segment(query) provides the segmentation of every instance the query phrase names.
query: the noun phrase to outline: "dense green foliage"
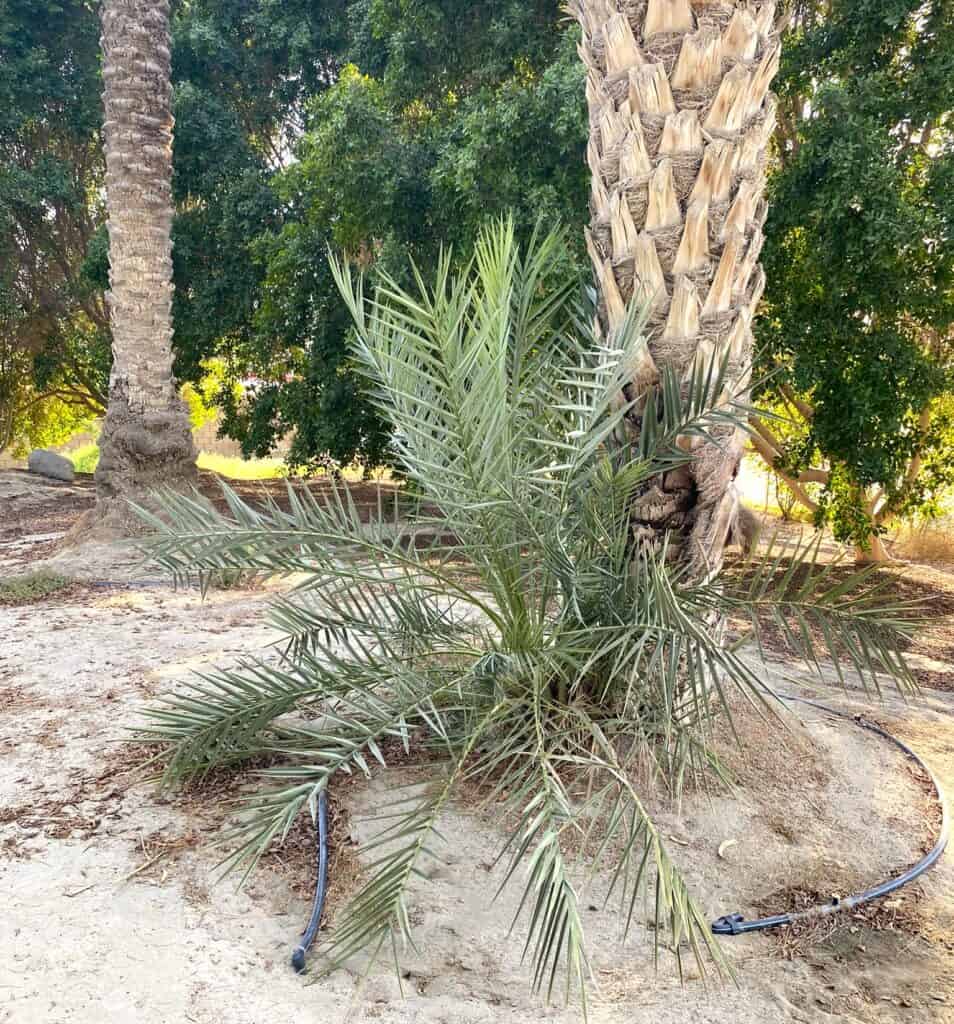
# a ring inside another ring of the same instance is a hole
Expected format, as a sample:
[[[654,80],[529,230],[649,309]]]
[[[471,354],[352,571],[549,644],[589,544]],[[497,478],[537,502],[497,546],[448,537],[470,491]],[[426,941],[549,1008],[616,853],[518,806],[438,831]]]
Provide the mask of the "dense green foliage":
[[[485,216],[513,207],[524,229],[541,217],[581,223],[586,215],[581,70],[554,0],[532,4],[495,0],[470,5],[466,18],[457,4],[430,1],[413,5],[375,0],[275,4],[268,0],[182,0],[173,10],[173,73],[175,89],[175,346],[180,380],[197,382],[203,361],[216,354],[226,360],[231,378],[220,395],[228,429],[251,454],[266,454],[288,432],[295,432],[290,458],[295,464],[384,460],[387,440],[347,361],[348,323],[327,270],[327,246],[344,246],[404,273],[406,253],[432,266],[443,242],[470,246]],[[16,40],[16,64],[0,67],[5,105],[0,192],[0,217],[17,219],[4,238],[25,237],[37,270],[25,277],[4,254],[0,301],[0,405],[23,433],[27,403],[68,381],[68,400],[95,412],[103,407],[109,363],[109,335],[103,295],[108,277],[100,191],[101,171],[97,12],[86,3],[17,0],[0,13],[0,38]],[[73,220],[57,238],[48,238],[43,212],[66,201]],[[238,401],[232,383],[252,378],[245,398]],[[340,71],[349,60],[374,76]]]
[[[173,72],[176,120],[173,187],[177,210],[174,234],[176,301],[174,312],[177,372],[182,380],[198,380],[202,360],[218,354],[231,359],[235,373],[242,375],[265,270],[250,250],[254,240],[280,223],[282,212],[272,179],[288,158],[288,149],[302,129],[302,106],[309,97],[327,87],[337,76],[344,1],[315,3],[300,0],[275,5],[271,0],[183,0],[175,9],[173,21]]]
[[[158,745],[167,783],[186,783],[263,758],[269,765],[233,836],[232,864],[250,867],[343,776],[386,770],[394,747],[423,757],[408,792],[389,788],[381,833],[367,845],[368,877],[329,933],[327,967],[366,951],[374,957],[412,937],[411,885],[439,854],[441,815],[463,784],[479,788],[503,828],[501,888],[517,887],[516,916],[525,930],[533,988],[549,996],[563,971],[568,990],[588,985],[583,888],[599,874],[607,902],[619,896],[623,936],[649,916],[646,940],[678,957],[722,959],[704,910],[693,898],[639,792],[647,771],[677,795],[686,779],[720,771],[710,740],[731,728],[729,694],[736,693],[771,712],[775,695],[712,624],[729,612],[753,626],[769,616],[809,664],[818,666],[816,645],[852,664],[875,687],[879,670],[910,684],[896,645],[912,625],[860,576],[836,584],[832,565],[817,568],[808,557],[751,564],[713,580],[693,580],[658,551],[632,545],[632,495],[646,480],[690,463],[680,439],[711,443],[712,430],[745,417],[724,395],[726,365],[699,360],[685,383],[668,371],[646,406],[638,445],[618,442],[629,406],[616,400],[644,338],[632,312],[608,348],[592,336],[593,310],[575,308],[576,277],[564,268],[565,237],[550,234],[521,254],[510,223],[487,233],[459,276],[442,260],[430,285],[420,276],[410,292],[385,277],[370,301],[345,267],[332,269],[356,328],[355,356],[377,407],[393,428],[404,467],[434,519],[407,520],[373,512],[367,524],[344,488],[321,500],[308,490],[289,491],[288,508],[251,509],[226,488],[227,517],[203,499],[167,494],[151,546],[157,560],[183,580],[236,572],[305,574],[300,585],[273,605],[272,622],[284,635],[286,656],[204,675],[151,710],[144,738]],[[655,890],[640,914],[633,911],[646,885]]]
[[[103,410],[110,362],[108,319],[104,299],[108,269],[106,236],[103,222],[99,28],[96,6],[81,0],[14,0],[0,8],[0,102],[0,432],[0,447],[12,440],[51,442],[56,423],[66,424],[69,405],[86,415]],[[231,362],[232,378],[239,377],[264,270],[249,255],[252,241],[273,226],[281,213],[270,181],[292,137],[301,134],[300,107],[306,97],[330,84],[336,77],[343,3],[274,3],[264,0],[218,3],[184,0],[174,6],[175,196],[178,214],[174,228],[176,368],[181,380],[198,382],[206,359],[219,353]]]
[[[954,420],[942,396],[954,393],[954,124],[954,7],[946,0],[838,0],[795,4],[794,28],[788,35],[778,90],[780,97],[779,168],[772,178],[765,258],[768,286],[758,333],[772,366],[784,369],[779,380],[807,401],[806,416],[785,446],[783,464],[793,476],[823,462],[830,466],[830,479],[820,494],[820,517],[830,516],[839,537],[863,541],[873,525],[859,494],[882,488],[881,517],[907,514],[930,502],[954,477]],[[920,452],[923,467],[916,480],[907,478],[909,465]],[[928,407],[934,414],[929,424],[921,416]]]
[[[0,447],[57,442],[103,406],[108,370],[107,318],[101,292],[88,272],[87,258],[95,249],[95,234],[103,213],[97,189],[101,173],[99,126],[102,118],[98,82],[98,27],[86,4],[77,0],[9,0],[0,11],[0,322]]]
[[[568,259],[581,261],[587,190],[582,154],[586,137],[582,74],[572,36],[559,21],[559,5],[551,0],[531,4],[493,0],[469,4],[463,16],[459,4],[433,0],[413,5],[368,0],[350,5],[352,32],[346,53],[355,63],[347,65],[333,87],[305,103],[305,132],[295,146],[296,161],[274,179],[282,210],[281,227],[260,238],[253,249],[267,276],[253,321],[247,367],[261,382],[253,401],[231,411],[229,426],[254,452],[264,454],[286,430],[297,428],[291,459],[306,464],[327,455],[342,462],[357,454],[372,464],[386,457],[386,436],[348,365],[347,351],[348,320],[324,259],[328,248],[347,251],[356,259],[405,280],[408,254],[425,270],[434,266],[442,245],[469,251],[486,217],[511,210],[524,237],[540,218],[577,225]]]

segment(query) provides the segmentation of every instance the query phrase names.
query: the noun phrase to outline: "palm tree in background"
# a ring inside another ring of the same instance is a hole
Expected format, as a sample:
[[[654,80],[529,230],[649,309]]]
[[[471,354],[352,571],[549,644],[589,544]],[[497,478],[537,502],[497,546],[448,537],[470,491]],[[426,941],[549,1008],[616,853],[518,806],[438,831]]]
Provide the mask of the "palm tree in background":
[[[766,151],[775,126],[775,100],[769,89],[779,65],[780,46],[775,2],[698,2],[687,0],[571,0],[570,8],[584,30],[580,51],[586,67],[590,130],[588,160],[592,173],[591,223],[587,242],[600,291],[600,324],[605,338],[618,333],[631,300],[649,307],[648,347],[634,367],[625,399],[636,404],[628,417],[629,432],[638,437],[641,425],[640,397],[667,366],[685,381],[698,361],[720,355],[727,363],[727,385],[737,400],[745,400],[754,342],[750,325],[765,285],[759,259],[767,210],[764,198]],[[699,577],[714,577],[722,563],[724,547],[740,512],[735,483],[743,452],[744,432],[727,425],[712,444],[700,445],[693,463],[653,480],[642,489],[634,504],[634,533],[658,549],[667,535],[671,551]]]
[[[172,367],[172,135],[169,0],[104,0],[101,12],[105,118],[104,127],[110,263],[109,307],[113,341],[113,358],[108,407],[101,442],[101,455],[96,474],[98,505],[95,519],[111,528],[130,529],[138,520],[128,512],[128,499],[140,500],[158,485],[179,487],[195,480],[195,454],[187,408],[181,398]]]

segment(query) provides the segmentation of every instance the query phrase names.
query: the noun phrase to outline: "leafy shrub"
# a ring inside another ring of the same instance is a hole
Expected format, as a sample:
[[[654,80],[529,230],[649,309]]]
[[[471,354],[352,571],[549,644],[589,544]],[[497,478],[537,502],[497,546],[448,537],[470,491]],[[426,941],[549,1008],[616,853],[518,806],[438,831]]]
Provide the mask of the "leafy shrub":
[[[154,557],[178,577],[238,568],[269,573],[305,573],[307,581],[272,606],[272,621],[287,637],[286,660],[208,674],[150,712],[149,738],[161,746],[167,783],[189,783],[218,767],[277,757],[236,833],[231,865],[250,867],[339,774],[386,769],[391,748],[429,752],[430,784],[406,799],[396,794],[367,882],[335,925],[327,952],[330,966],[410,937],[407,886],[431,856],[439,816],[463,783],[481,783],[509,831],[502,845],[508,884],[520,877],[533,987],[549,995],[562,971],[567,989],[585,990],[587,966],[579,885],[601,871],[630,912],[644,883],[655,885],[656,943],[722,965],[718,946],[643,803],[632,768],[649,761],[660,784],[677,794],[687,777],[719,768],[708,746],[714,728],[724,728],[732,688],[771,709],[774,695],[716,628],[723,615],[773,618],[810,662],[813,627],[870,679],[887,670],[908,681],[894,641],[909,628],[898,609],[876,612],[877,594],[838,583],[802,558],[756,563],[711,581],[692,580],[661,551],[633,548],[627,511],[635,488],[691,459],[685,448],[711,442],[710,429],[745,417],[723,393],[723,368],[714,355],[682,383],[666,373],[657,390],[643,396],[641,437],[626,441],[621,389],[642,338],[635,312],[608,349],[590,333],[593,309],[574,305],[575,284],[557,271],[563,239],[552,233],[521,253],[507,224],[482,236],[470,266],[455,277],[444,259],[432,288],[419,278],[413,294],[387,280],[370,301],[339,264],[333,270],[356,326],[355,357],[393,431],[396,458],[419,493],[441,516],[392,521],[384,512],[364,524],[345,487],[323,503],[307,491],[289,490],[289,508],[251,509],[225,488],[230,514],[218,515],[205,500],[168,495],[152,546]],[[569,862],[570,843],[583,850],[582,863]],[[421,530],[439,539],[422,545]]]
[[[14,576],[0,580],[0,605],[15,606],[33,603],[44,599],[71,586],[73,581],[61,575],[46,571],[40,571]]]

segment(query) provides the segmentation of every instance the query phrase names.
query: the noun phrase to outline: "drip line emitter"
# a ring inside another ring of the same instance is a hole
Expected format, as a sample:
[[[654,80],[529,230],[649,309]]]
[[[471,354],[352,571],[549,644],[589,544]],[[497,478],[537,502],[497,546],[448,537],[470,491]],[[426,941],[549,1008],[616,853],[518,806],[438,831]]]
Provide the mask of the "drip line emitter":
[[[775,929],[839,914],[887,896],[914,881],[937,864],[948,845],[950,830],[949,808],[939,780],[923,760],[906,744],[863,716],[842,711],[812,700],[791,696],[781,696],[782,701],[802,704],[852,723],[892,744],[901,751],[908,760],[919,767],[932,784],[942,817],[938,838],[931,850],[909,869],[868,889],[843,898],[837,898],[802,911],[777,914],[748,921],[741,913],[727,914],[712,922],[711,929],[714,934],[727,937]],[[300,974],[306,970],[306,956],[318,935],[326,897],[328,877],[328,812],[327,793],[323,790],[318,796],[316,812],[317,879],[312,912],[308,925],[292,955],[292,967]]]

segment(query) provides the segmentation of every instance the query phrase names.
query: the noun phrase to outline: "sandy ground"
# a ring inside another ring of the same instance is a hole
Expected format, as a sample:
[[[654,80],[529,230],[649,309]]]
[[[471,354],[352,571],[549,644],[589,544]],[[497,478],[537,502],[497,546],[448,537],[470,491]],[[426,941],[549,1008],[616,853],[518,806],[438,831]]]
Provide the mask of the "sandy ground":
[[[65,596],[27,607],[0,607],[0,1019],[18,1024],[110,1021],[149,1024],[316,1024],[341,1020],[449,1024],[579,1020],[578,1008],[545,1010],[528,992],[518,937],[508,937],[512,903],[489,899],[497,884],[491,865],[501,834],[491,812],[456,805],[442,821],[446,863],[416,889],[411,903],[419,947],[405,956],[402,986],[384,964],[356,991],[359,966],[313,983],[292,974],[287,960],[308,912],[301,854],[273,857],[243,892],[216,880],[214,840],[225,818],[208,794],[162,794],[136,770],[143,756],[125,742],[141,707],[192,671],[260,652],[275,638],[261,623],[267,592],[218,591],[202,602],[196,593],[139,585],[144,575],[132,553],[102,548],[55,562],[81,582]],[[658,808],[674,854],[710,914],[782,909],[777,901],[844,893],[907,866],[928,842],[936,810],[900,757],[876,738],[809,712],[784,745],[753,730],[748,763],[739,762],[741,798],[690,796],[679,810]],[[589,1015],[596,1024],[773,1024],[777,1022],[954,1022],[954,860],[949,856],[927,882],[875,911],[852,918],[834,933],[727,940],[723,945],[739,971],[739,987],[704,984],[693,969],[681,987],[668,957],[655,974],[643,926],[622,947],[612,912],[587,910],[596,984]],[[954,696],[931,691],[910,707],[890,698],[871,713],[927,757],[954,794]],[[394,779],[378,777],[338,793],[352,839],[359,842],[376,828],[368,819],[393,800]],[[0,577],[39,541],[27,529],[0,543]],[[846,707],[851,700],[817,685],[811,691]],[[775,666],[774,675],[798,677],[797,668]],[[419,776],[405,768],[400,781],[413,785]],[[587,906],[601,906],[599,881]]]

